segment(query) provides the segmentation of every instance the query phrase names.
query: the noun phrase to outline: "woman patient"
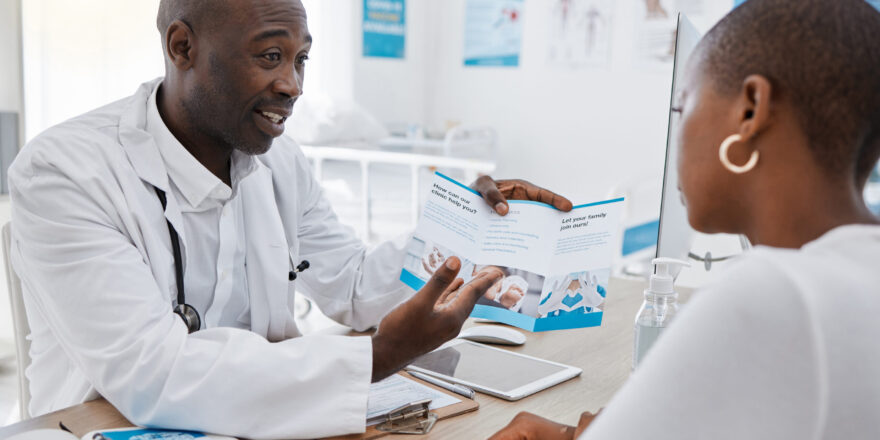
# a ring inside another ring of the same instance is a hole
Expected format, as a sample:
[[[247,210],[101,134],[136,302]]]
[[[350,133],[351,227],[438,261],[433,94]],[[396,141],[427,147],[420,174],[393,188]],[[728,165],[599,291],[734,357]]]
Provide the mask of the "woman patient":
[[[592,424],[593,416],[585,413],[577,427],[561,425],[524,412],[492,438],[503,439],[535,438],[630,439],[880,439],[880,226],[880,222],[867,210],[861,195],[869,173],[880,156],[880,14],[863,0],[749,0],[722,20],[705,36],[689,61],[682,91],[673,106],[681,118],[679,180],[691,225],[700,232],[745,234],[756,246],[711,285],[696,294],[645,361]]]

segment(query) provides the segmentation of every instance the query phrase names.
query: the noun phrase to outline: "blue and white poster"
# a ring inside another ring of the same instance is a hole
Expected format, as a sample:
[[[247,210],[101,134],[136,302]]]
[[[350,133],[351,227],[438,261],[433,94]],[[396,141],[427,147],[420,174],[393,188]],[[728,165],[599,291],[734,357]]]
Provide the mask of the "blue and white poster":
[[[464,48],[464,66],[497,66],[514,67],[518,66],[522,42],[522,19],[524,0],[467,0],[466,8]]]
[[[364,0],[363,17],[363,57],[404,58],[405,50],[405,35],[406,31],[405,16],[405,0]]]

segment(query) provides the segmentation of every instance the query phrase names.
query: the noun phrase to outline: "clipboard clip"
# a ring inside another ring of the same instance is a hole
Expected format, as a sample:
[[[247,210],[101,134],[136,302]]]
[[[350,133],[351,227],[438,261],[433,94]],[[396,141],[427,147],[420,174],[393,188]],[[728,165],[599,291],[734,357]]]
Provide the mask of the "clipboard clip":
[[[383,422],[375,427],[379,430],[385,432],[401,434],[427,434],[432,429],[438,418],[437,414],[429,412],[429,406],[432,399],[426,399],[402,406],[388,413]]]

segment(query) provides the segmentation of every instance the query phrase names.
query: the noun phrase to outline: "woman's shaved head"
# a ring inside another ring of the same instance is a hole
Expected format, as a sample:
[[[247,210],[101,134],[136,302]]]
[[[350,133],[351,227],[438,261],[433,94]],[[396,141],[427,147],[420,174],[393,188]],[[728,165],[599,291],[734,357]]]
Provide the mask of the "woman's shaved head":
[[[774,92],[792,104],[798,121],[809,141],[811,151],[827,171],[834,174],[851,173],[862,184],[880,155],[880,14],[863,0],[749,0],[729,14],[707,33],[696,52],[701,67],[719,93],[734,94],[741,90],[745,79],[752,74],[762,75],[772,82]]]

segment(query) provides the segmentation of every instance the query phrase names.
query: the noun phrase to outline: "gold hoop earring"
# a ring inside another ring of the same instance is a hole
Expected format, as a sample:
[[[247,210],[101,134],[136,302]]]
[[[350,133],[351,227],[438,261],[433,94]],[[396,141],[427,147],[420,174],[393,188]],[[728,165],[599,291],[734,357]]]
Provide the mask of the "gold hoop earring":
[[[753,151],[749,160],[745,165],[741,166],[736,165],[731,162],[728,157],[728,150],[733,143],[741,141],[742,139],[741,135],[737,134],[733,134],[725,139],[721,145],[719,151],[719,157],[723,166],[730,171],[736,174],[742,174],[752,170],[757,164],[759,157],[758,151]]]

